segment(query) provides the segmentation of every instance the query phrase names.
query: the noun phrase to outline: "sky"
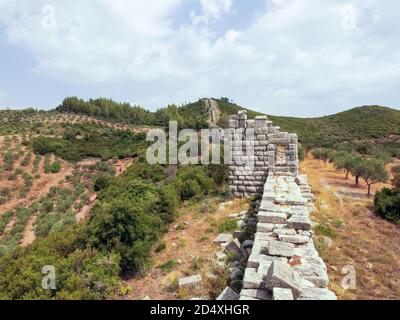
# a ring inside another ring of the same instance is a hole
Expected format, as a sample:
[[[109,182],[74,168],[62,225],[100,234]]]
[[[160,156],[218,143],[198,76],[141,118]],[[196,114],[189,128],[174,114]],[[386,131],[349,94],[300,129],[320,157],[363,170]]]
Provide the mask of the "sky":
[[[382,105],[400,109],[400,1],[396,0],[178,0],[53,0],[0,0],[0,107],[13,109],[31,107],[50,109],[59,105],[65,96],[77,96],[85,99],[103,97],[142,106],[152,110],[174,103],[178,105],[205,97],[228,97],[240,105],[268,114],[312,117],[331,114],[360,105]]]

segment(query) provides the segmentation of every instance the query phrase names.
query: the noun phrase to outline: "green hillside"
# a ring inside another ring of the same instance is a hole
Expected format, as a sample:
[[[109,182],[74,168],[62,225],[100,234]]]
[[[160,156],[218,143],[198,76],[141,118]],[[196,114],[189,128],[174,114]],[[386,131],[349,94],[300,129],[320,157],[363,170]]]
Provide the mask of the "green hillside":
[[[302,118],[275,116],[269,115],[269,119],[277,126],[280,126],[283,131],[293,132],[298,134],[299,138],[303,145],[309,148],[322,147],[345,149],[349,150],[356,149],[361,145],[374,148],[368,144],[383,148],[394,155],[400,155],[400,144],[388,138],[392,135],[400,135],[400,111],[385,107],[377,106],[363,106],[332,115],[318,118]],[[224,100],[217,100],[222,114],[221,119],[230,114],[234,114],[241,110],[248,110],[248,117],[251,118],[261,114]],[[386,141],[380,141],[378,145],[375,141],[379,139],[387,139]]]
[[[400,156],[400,139],[389,139],[390,135],[400,135],[400,111],[380,106],[363,106],[333,115],[316,118],[301,118],[274,116],[270,115],[269,119],[273,121],[275,125],[280,126],[282,130],[297,133],[302,144],[308,148],[323,147],[340,149],[349,151],[361,149],[373,149],[379,146],[379,150],[383,149],[394,156]],[[186,128],[201,129],[208,127],[208,116],[204,101],[200,100],[182,106],[170,105],[152,112],[138,106],[133,106],[127,103],[119,103],[104,98],[86,101],[74,97],[66,98],[63,102],[55,111],[72,113],[96,117],[115,122],[139,126],[168,126],[168,121],[177,120],[181,129]],[[241,110],[247,110],[249,119],[262,114],[238,105],[226,98],[215,99],[220,110],[219,120],[218,124],[222,127],[227,127],[229,115],[234,114]],[[376,140],[380,140],[378,144]]]
[[[328,147],[332,147],[346,142],[351,143],[364,142],[368,141],[372,142],[376,139],[388,138],[392,134],[400,134],[400,111],[380,106],[363,106],[333,115],[317,118],[300,118],[280,117],[270,116],[270,118],[275,124],[281,126],[282,130],[298,133],[301,141],[307,146],[314,147],[319,146]],[[388,146],[393,143],[387,142]]]

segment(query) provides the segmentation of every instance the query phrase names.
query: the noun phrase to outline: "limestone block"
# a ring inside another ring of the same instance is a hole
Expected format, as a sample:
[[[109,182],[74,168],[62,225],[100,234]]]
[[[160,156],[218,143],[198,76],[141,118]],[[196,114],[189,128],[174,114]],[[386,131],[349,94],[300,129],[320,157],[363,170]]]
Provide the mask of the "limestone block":
[[[218,243],[220,244],[224,243],[228,243],[232,241],[233,239],[233,238],[232,234],[220,234],[214,241],[214,243]]]
[[[253,299],[262,300],[272,300],[272,296],[271,291],[263,289],[242,289],[241,293],[240,294],[241,297],[248,297]]]
[[[292,269],[287,263],[283,263],[278,261],[274,261],[271,266],[265,278],[265,284],[268,289],[272,290],[277,287],[287,289],[291,289],[293,295],[296,299],[301,296],[302,292],[301,284],[300,279],[295,273]]]
[[[238,240],[236,239],[227,244],[224,250],[225,253],[229,255],[233,255],[236,257],[240,258],[244,258],[245,254],[245,253],[242,249],[241,251],[241,246]]]
[[[289,228],[292,228],[298,230],[307,230],[305,231],[311,230],[311,222],[309,218],[302,216],[295,215],[288,219],[287,221]]]
[[[331,291],[327,289],[315,288],[304,288],[303,287],[302,294],[299,299],[300,300],[337,300],[337,298],[335,294]]]
[[[179,279],[179,286],[180,288],[193,289],[200,289],[202,285],[202,279],[201,275],[195,275],[193,276]]]
[[[278,288],[274,288],[273,291],[273,300],[277,300],[288,301],[294,300],[293,294],[291,289]]]
[[[286,242],[298,245],[299,244],[304,244],[309,242],[310,238],[306,236],[294,235],[280,235],[279,238],[280,241]]]
[[[259,212],[257,216],[259,222],[261,223],[280,224],[285,224],[287,221],[287,216],[285,213],[275,212]]]
[[[274,256],[288,257],[289,258],[293,256],[294,254],[294,245],[290,243],[279,241],[270,241],[268,248],[268,254]]]
[[[256,289],[265,288],[265,280],[264,282],[263,277],[261,274],[257,273],[256,269],[251,268],[247,268],[244,275],[243,282],[243,288],[246,289]]]

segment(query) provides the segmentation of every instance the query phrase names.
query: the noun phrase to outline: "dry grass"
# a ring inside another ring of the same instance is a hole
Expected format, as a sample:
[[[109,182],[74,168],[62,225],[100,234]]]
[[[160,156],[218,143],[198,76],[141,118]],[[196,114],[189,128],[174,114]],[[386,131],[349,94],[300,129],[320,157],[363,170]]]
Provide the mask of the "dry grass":
[[[400,227],[395,225],[376,216],[373,211],[373,197],[366,197],[366,188],[363,184],[359,187],[355,187],[352,179],[346,180],[344,174],[336,170],[330,164],[326,165],[309,157],[301,164],[301,171],[307,174],[314,193],[316,197],[316,211],[313,215],[313,220],[323,226],[316,227],[316,245],[328,267],[331,281],[330,288],[335,291],[340,299],[400,299]],[[356,290],[344,290],[341,285],[343,277],[342,268],[347,265],[352,265],[356,270],[357,279]],[[330,235],[332,239],[332,245],[330,248],[323,240],[323,235]],[[374,186],[374,192],[384,185]]]
[[[155,245],[151,258],[151,266],[142,278],[135,278],[127,281],[133,289],[131,293],[124,296],[123,299],[140,300],[147,296],[155,300],[170,300],[189,299],[193,297],[204,297],[213,298],[214,292],[218,286],[226,286],[218,281],[223,278],[224,270],[215,267],[214,260],[215,253],[220,250],[220,246],[213,243],[218,234],[218,227],[231,213],[238,213],[249,208],[249,201],[236,199],[230,204],[220,208],[220,200],[216,198],[209,198],[196,206],[188,205],[182,209],[179,218],[171,225],[167,234],[160,240],[161,244],[165,243],[165,250],[163,245]],[[179,278],[197,274],[201,274],[203,279],[203,289],[196,292],[188,292],[184,290],[179,290],[176,285]],[[171,270],[161,270],[160,266],[169,262],[173,266]],[[217,278],[210,277],[210,274],[216,274]],[[185,224],[185,228],[176,227]]]

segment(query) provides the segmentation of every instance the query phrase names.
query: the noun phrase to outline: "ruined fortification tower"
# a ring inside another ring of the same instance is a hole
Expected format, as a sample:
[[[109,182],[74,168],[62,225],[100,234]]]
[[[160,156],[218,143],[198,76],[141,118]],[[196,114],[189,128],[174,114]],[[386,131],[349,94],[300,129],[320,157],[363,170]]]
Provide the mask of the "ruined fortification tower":
[[[259,116],[252,120],[247,120],[247,111],[241,111],[236,115],[232,115],[229,122],[231,143],[231,161],[229,179],[230,191],[234,196],[245,197],[255,195],[262,195],[264,186],[267,179],[268,175],[288,175],[297,176],[299,164],[298,157],[298,138],[297,134],[290,134],[286,132],[281,132],[279,127],[273,126],[272,122],[268,120],[267,116]]]

